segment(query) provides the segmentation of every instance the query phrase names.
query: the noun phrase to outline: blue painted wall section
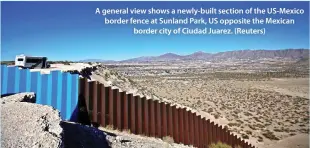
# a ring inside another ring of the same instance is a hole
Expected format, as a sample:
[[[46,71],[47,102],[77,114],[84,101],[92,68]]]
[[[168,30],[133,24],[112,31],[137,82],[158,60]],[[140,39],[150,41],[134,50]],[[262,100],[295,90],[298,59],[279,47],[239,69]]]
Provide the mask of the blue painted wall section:
[[[79,78],[78,74],[64,73],[60,71],[53,71],[49,74],[42,74],[38,72],[31,72],[27,69],[20,69],[16,67],[9,67],[5,65],[1,65],[1,95],[18,93],[25,92],[34,92],[36,95],[36,103],[39,104],[51,106],[56,109],[60,111],[61,117],[64,120],[77,121],[77,117],[78,95],[78,86]]]

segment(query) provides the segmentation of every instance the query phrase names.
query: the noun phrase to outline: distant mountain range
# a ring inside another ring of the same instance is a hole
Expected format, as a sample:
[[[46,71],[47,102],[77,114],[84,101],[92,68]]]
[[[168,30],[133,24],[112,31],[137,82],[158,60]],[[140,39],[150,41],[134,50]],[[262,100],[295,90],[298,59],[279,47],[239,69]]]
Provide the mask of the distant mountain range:
[[[180,55],[173,53],[168,53],[158,56],[145,56],[126,60],[116,62],[140,62],[157,61],[166,61],[187,60],[215,60],[236,59],[251,59],[251,60],[267,58],[282,58],[299,59],[308,58],[309,56],[309,49],[285,49],[283,50],[241,50],[222,52],[214,53],[214,54],[202,52],[203,51],[196,52],[192,54],[186,55]],[[104,62],[108,63],[117,61],[106,60],[94,59],[90,59],[86,60],[83,60],[83,62]]]

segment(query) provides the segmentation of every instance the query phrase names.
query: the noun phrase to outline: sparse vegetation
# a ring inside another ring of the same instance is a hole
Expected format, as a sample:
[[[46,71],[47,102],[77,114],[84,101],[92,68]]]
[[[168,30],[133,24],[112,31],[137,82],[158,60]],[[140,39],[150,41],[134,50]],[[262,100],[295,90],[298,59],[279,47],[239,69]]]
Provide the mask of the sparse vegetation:
[[[266,131],[262,134],[262,135],[271,140],[279,140],[279,138],[274,135],[274,133],[268,130]]]
[[[249,136],[246,134],[242,133],[241,137],[244,139],[249,139]]]
[[[209,148],[233,148],[231,146],[221,142],[216,142],[218,143],[212,143],[210,146],[209,144]]]
[[[172,63],[147,63],[142,66],[137,64],[127,65],[114,65],[113,69],[128,76],[130,80],[134,81],[139,86],[139,90],[148,91],[158,99],[179,104],[190,107],[197,110],[209,113],[206,117],[210,114],[216,119],[221,118],[227,123],[226,128],[234,133],[243,134],[242,138],[256,138],[258,142],[263,142],[265,138],[276,140],[288,136],[292,133],[296,134],[305,132],[309,130],[308,126],[305,126],[308,122],[309,113],[308,108],[309,104],[308,95],[308,77],[309,72],[300,68],[288,68],[282,60],[272,64],[264,64],[264,61],[252,61],[248,64],[249,61],[242,61],[222,63],[213,63],[208,67],[200,66],[204,68],[189,68],[192,64],[196,66],[200,64],[171,62]],[[221,120],[216,122],[222,122]]]

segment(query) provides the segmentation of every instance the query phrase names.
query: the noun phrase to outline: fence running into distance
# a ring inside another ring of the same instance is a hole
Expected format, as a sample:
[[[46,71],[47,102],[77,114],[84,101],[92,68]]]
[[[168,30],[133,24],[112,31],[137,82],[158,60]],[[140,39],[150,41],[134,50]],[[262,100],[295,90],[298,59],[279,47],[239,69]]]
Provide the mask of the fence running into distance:
[[[218,125],[184,108],[178,108],[157,100],[146,99],[145,97],[135,96],[132,94],[126,94],[126,92],[120,92],[119,89],[113,89],[95,81],[89,81],[84,78],[79,78],[79,95],[80,99],[85,100],[89,117],[91,121],[99,124],[104,127],[109,126],[114,129],[131,131],[131,133],[148,136],[162,138],[166,136],[172,137],[176,143],[182,143],[186,145],[192,145],[196,147],[203,148],[207,147],[212,143],[220,141],[234,147],[239,146],[243,148],[255,148],[252,145],[232,134],[221,126]]]
[[[186,145],[192,145],[196,147],[208,147],[211,143],[215,143],[219,141],[230,145],[234,147],[239,146],[243,148],[255,148],[252,145],[239,138],[220,126],[184,108],[180,108],[155,100],[146,99],[145,97],[134,96],[125,92],[121,92],[117,89],[113,89],[95,81],[89,81],[85,78],[79,78],[78,74],[65,73],[58,71],[53,71],[49,74],[42,74],[39,72],[32,72],[26,69],[20,69],[16,67],[8,67],[1,64],[1,95],[8,94],[12,94],[22,92],[35,92],[36,96],[36,103],[51,106],[59,110],[63,120],[77,121],[79,112],[78,101],[82,101],[86,103],[89,119],[93,122],[98,122],[102,127],[111,126],[115,129],[124,130],[129,130],[131,133],[154,137],[162,138],[166,136],[172,137],[176,143],[182,143]]]
[[[42,74],[39,72],[32,72],[28,69],[20,69],[17,67],[9,67],[5,65],[1,65],[1,95],[9,94],[13,94],[23,92],[34,92],[36,96],[36,104],[48,105],[53,107],[60,111],[62,120],[77,121],[77,116],[78,110],[77,106],[78,102],[78,83],[79,75],[77,74],[64,73],[60,71],[53,71],[49,74]]]

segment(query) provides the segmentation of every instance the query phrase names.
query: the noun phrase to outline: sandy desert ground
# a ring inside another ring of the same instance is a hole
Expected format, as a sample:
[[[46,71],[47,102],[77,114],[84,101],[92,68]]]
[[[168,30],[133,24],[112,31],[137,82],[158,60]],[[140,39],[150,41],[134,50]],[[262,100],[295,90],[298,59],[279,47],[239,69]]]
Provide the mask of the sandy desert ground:
[[[195,110],[219,124],[224,126],[234,133],[260,148],[283,147],[309,147],[309,80],[307,68],[302,71],[294,70],[289,70],[273,65],[269,70],[275,70],[267,72],[268,66],[261,65],[261,72],[250,68],[251,66],[245,64],[243,67],[232,70],[230,66],[223,68],[220,64],[217,70],[205,68],[193,68],[182,65],[175,65],[169,64],[165,65],[161,63],[160,65],[143,65],[139,64],[135,65],[119,66],[109,66],[113,69],[124,75],[146,91],[157,96],[157,97],[189,107]]]

